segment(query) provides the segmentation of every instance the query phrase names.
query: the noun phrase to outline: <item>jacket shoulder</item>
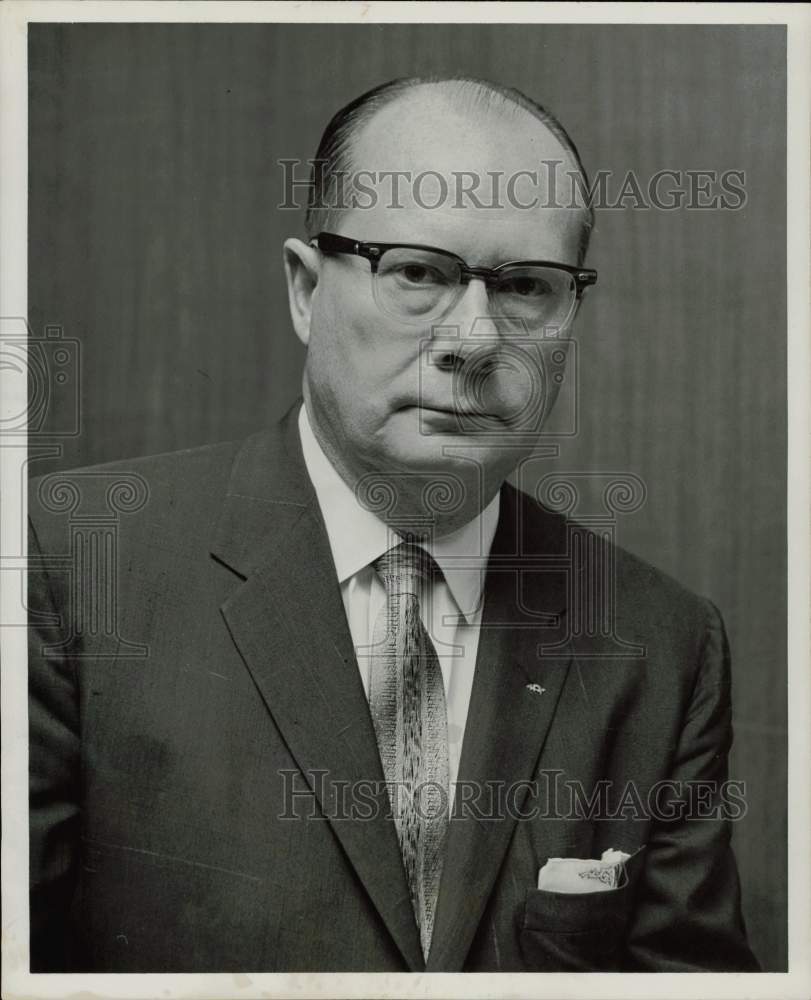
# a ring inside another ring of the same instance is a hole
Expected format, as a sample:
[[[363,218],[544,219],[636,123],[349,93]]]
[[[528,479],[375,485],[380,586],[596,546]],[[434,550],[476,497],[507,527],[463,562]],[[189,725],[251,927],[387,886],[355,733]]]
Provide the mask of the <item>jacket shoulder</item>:
[[[215,515],[227,486],[235,457],[241,445],[241,441],[229,441],[172,452],[115,461],[45,474],[31,479],[28,485],[29,519],[38,534],[47,535],[55,524],[60,532],[69,520],[101,524],[106,520],[148,523],[152,531],[210,521]]]

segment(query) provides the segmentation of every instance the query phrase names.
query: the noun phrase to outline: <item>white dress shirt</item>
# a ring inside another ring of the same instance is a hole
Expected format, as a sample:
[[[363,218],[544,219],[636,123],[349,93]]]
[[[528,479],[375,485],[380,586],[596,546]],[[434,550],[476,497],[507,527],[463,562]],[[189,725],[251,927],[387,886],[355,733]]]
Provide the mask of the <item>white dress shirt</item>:
[[[443,573],[421,600],[421,617],[436,649],[442,672],[447,706],[451,791],[457,778],[478,647],[486,566],[499,515],[499,493],[478,516],[456,531],[424,545]],[[376,620],[385,603],[385,590],[372,564],[397,541],[388,525],[361,505],[325,455],[312,430],[304,404],[299,412],[299,430],[305,464],[323,515],[349,627],[367,699],[369,692],[370,649]]]

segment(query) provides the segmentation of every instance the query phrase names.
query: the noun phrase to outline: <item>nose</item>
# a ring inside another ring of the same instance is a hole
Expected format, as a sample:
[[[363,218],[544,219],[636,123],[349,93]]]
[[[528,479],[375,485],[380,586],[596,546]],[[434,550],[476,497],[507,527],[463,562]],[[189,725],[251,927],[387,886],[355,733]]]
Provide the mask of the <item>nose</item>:
[[[491,313],[491,306],[485,282],[479,278],[472,278],[464,288],[464,292],[451,310],[443,317],[441,325],[435,325],[431,354],[434,364],[442,370],[457,371],[474,352],[480,360],[498,349],[499,335],[496,319]]]

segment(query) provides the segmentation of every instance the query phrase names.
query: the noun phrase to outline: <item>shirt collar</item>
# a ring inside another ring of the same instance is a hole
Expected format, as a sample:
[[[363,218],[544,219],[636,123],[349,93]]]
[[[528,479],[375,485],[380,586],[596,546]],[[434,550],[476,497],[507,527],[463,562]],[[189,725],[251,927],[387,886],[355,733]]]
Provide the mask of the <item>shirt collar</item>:
[[[385,553],[391,544],[391,532],[382,520],[359,503],[354,493],[334,468],[320,446],[310,425],[305,405],[301,405],[298,424],[305,465],[316,494],[325,524],[338,580],[340,585]],[[472,520],[452,533],[435,540],[425,546],[441,570],[459,611],[469,623],[474,619],[481,600],[487,563],[499,516],[500,496],[498,492],[489,505]]]

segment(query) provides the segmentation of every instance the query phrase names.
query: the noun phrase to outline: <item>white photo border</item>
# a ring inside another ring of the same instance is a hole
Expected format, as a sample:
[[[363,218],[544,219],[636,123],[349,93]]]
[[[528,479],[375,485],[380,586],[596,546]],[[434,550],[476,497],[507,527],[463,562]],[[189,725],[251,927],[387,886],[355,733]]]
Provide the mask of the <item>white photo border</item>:
[[[8,0],[0,8],[0,317],[27,316],[27,25],[33,22],[167,22],[528,23],[784,24],[787,28],[788,64],[787,220],[788,234],[788,514],[789,748],[789,973],[602,974],[532,973],[488,974],[274,974],[249,972],[213,974],[32,974],[28,972],[27,657],[24,607],[24,540],[26,452],[25,441],[0,439],[0,489],[2,493],[0,604],[2,668],[2,994],[5,998],[78,996],[120,998],[160,997],[466,997],[533,996],[621,998],[798,998],[811,997],[811,903],[809,861],[811,847],[811,670],[809,555],[811,551],[809,473],[811,340],[809,216],[809,149],[811,145],[811,4],[538,3],[180,2],[93,0]],[[24,412],[27,397],[25,372],[0,371],[0,416]]]

